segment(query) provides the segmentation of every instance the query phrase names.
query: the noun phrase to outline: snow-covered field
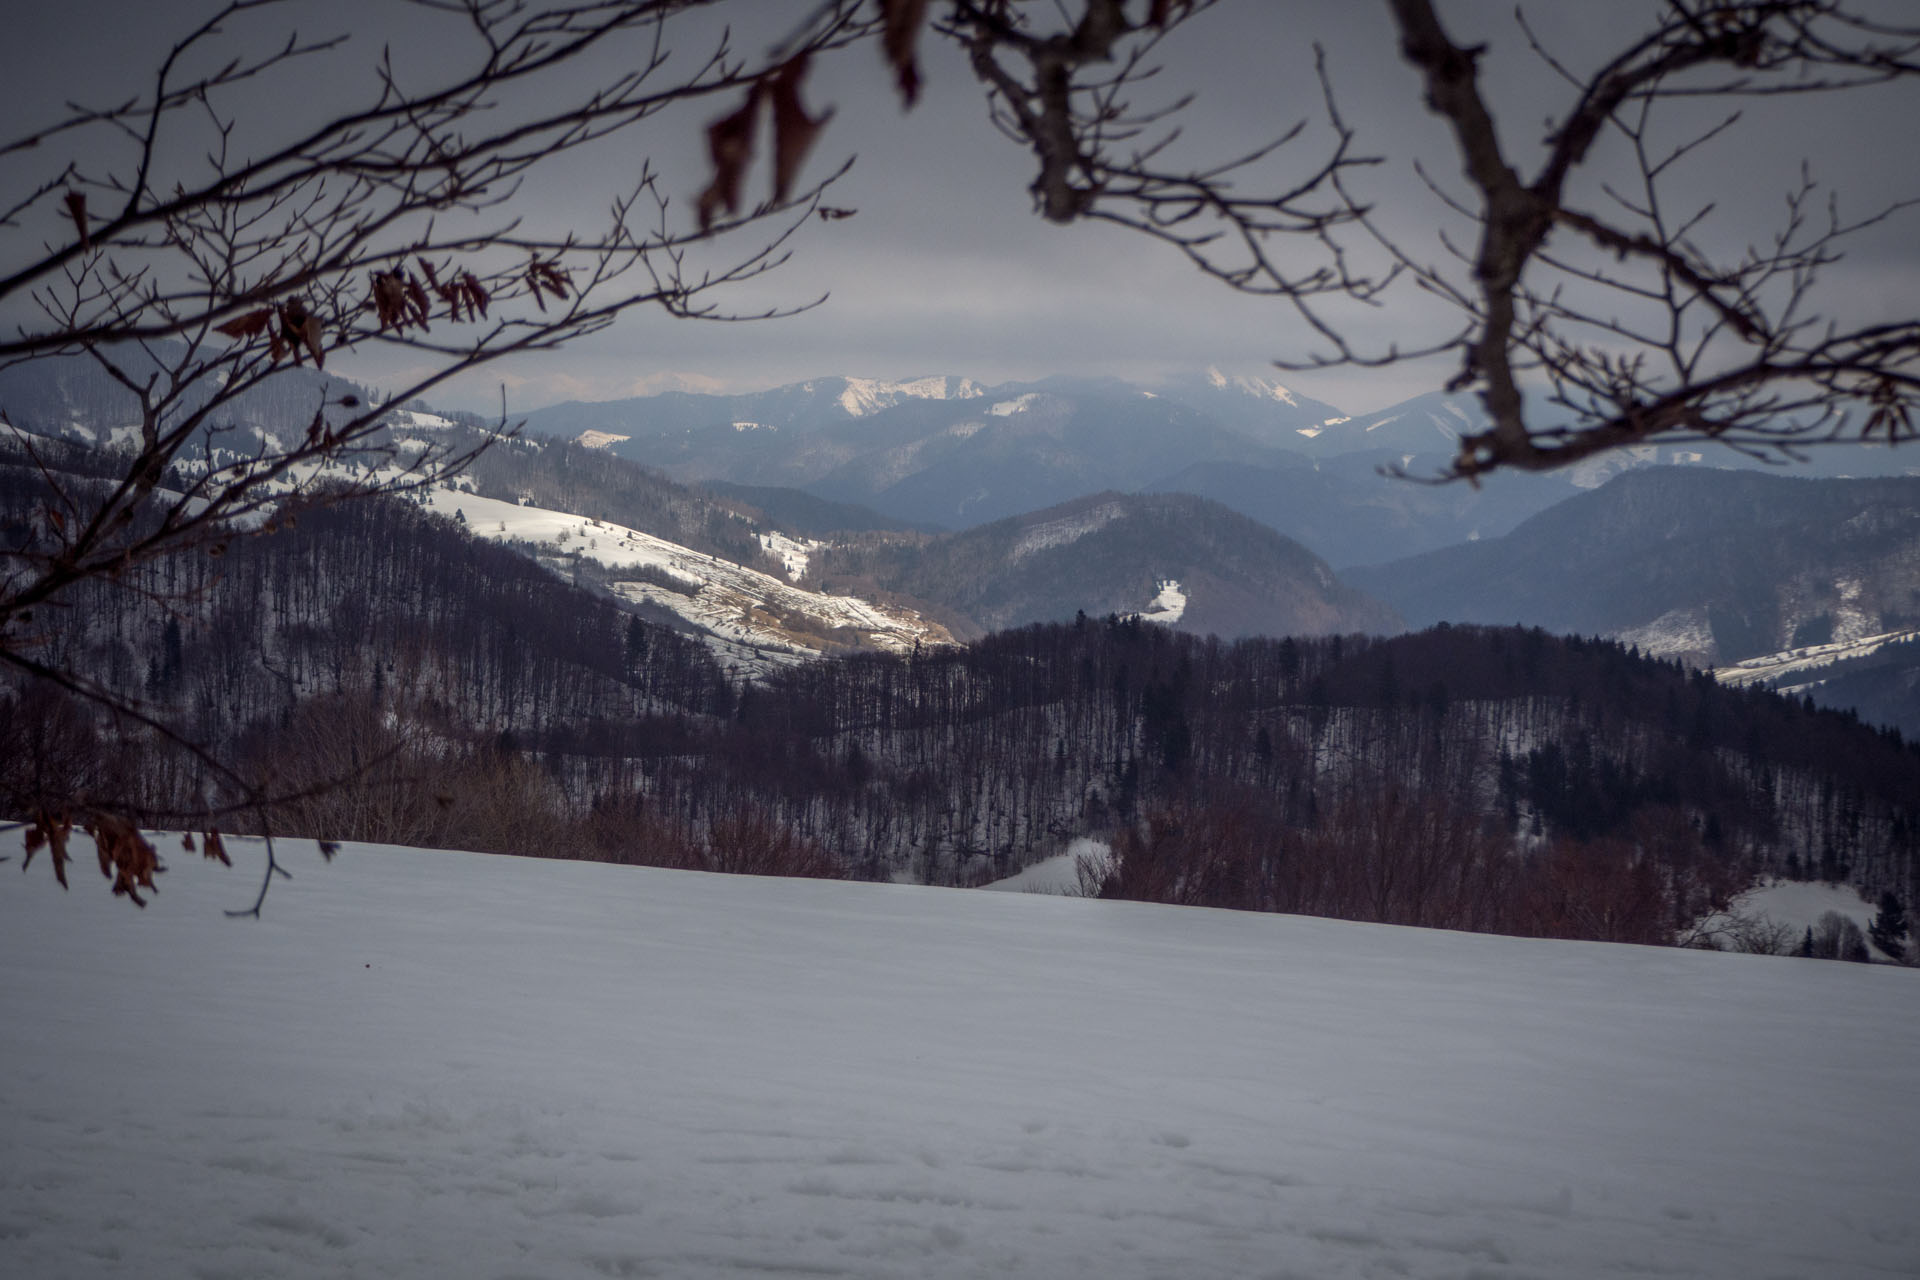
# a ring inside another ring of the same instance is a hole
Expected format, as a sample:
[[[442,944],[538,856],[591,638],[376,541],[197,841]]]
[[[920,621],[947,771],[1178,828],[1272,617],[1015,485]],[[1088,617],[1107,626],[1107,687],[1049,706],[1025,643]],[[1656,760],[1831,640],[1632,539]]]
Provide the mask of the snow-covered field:
[[[176,854],[159,899],[143,913],[109,897],[81,849],[73,892],[61,894],[39,864],[0,883],[6,979],[0,987],[0,1274],[9,1277],[541,1277],[1303,1277],[1857,1277],[1919,1274],[1920,972],[1889,967],[1499,938],[1021,894],[769,880],[349,845],[332,867],[301,851],[258,923],[219,915],[250,900],[257,853],[239,841],[240,868],[226,872]]]

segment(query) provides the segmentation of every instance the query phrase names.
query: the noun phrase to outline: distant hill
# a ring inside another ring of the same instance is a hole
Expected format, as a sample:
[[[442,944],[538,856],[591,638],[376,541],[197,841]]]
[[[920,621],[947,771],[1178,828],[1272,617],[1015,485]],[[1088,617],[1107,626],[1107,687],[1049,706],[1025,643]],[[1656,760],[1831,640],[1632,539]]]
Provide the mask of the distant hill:
[[[1375,567],[1348,571],[1347,580],[1393,605],[1414,627],[1440,621],[1531,624],[1558,631],[1615,636],[1653,652],[1711,666],[1784,649],[1920,626],[1920,478],[1833,480],[1694,468],[1636,469],[1529,519],[1503,537],[1458,546]]]
[[[857,504],[832,502],[796,488],[739,484],[723,481],[704,481],[696,487],[734,502],[746,505],[763,514],[770,523],[785,533],[821,537],[840,532],[901,531],[938,532],[942,527],[930,523],[899,520]]]
[[[1395,632],[1401,625],[1392,611],[1340,582],[1323,560],[1290,539],[1210,501],[1184,494],[1128,495],[1110,491],[959,533],[915,541],[886,539],[858,542],[820,554],[815,572],[837,589],[864,586],[935,602],[962,613],[988,629],[1090,616],[1139,613],[1183,631],[1226,636]]]
[[[1189,493],[1216,501],[1307,546],[1337,568],[1378,563],[1471,540],[1500,536],[1528,517],[1582,491],[1564,476],[1499,474],[1486,478],[1478,490],[1463,484],[1438,485],[1381,475],[1381,468],[1400,464],[1400,456],[1357,453],[1273,466],[1217,461],[1199,462],[1144,486],[1145,491]],[[1425,470],[1430,474],[1440,463],[1436,456]]]

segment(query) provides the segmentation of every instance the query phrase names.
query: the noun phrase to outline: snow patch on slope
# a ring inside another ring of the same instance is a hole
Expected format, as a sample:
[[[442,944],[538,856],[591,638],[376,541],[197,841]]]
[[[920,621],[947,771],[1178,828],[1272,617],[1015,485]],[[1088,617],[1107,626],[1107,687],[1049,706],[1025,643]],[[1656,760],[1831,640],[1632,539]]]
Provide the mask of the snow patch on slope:
[[[1008,416],[1030,410],[1047,398],[1039,393],[1025,393],[1012,400],[998,402],[990,406],[986,412],[995,416]]]
[[[534,543],[544,556],[586,558],[612,572],[611,589],[626,598],[666,608],[724,642],[798,659],[838,648],[865,647],[906,654],[916,646],[953,645],[949,631],[912,610],[804,590],[778,578],[698,552],[636,530],[572,514],[516,504],[438,488],[429,493],[429,506],[446,516],[461,515],[472,534],[496,540]],[[646,579],[619,580],[621,569],[651,571],[650,577],[667,577],[668,584]]]
[[[1667,611],[1647,624],[1618,631],[1614,637],[1624,645],[1636,645],[1647,655],[1658,658],[1676,658],[1698,664],[1709,663],[1716,650],[1707,611],[1703,606]]]
[[[1920,638],[1920,629],[1906,629],[1818,645],[1806,646],[1743,660],[1714,670],[1713,675],[1723,684],[1738,686],[1769,682],[1781,692],[1798,692],[1819,683],[1818,672],[1841,661],[1868,656],[1888,644]]]
[[[1042,550],[1070,544],[1123,517],[1125,513],[1125,506],[1117,501],[1099,504],[1082,512],[1033,525],[1019,538],[1009,553],[1009,562],[1016,562]]]
[[[1156,582],[1157,594],[1145,610],[1133,616],[1144,621],[1169,625],[1176,624],[1183,618],[1188,599],[1179,580],[1167,579]]]
[[[584,430],[577,438],[578,443],[584,447],[592,449],[606,449],[615,444],[633,439],[631,435],[616,434],[594,430]]]
[[[426,411],[410,409],[396,409],[388,411],[387,422],[389,426],[397,428],[409,428],[431,430],[442,430],[452,428],[456,424],[446,417]]]
[[[1702,925],[1703,932],[1723,927],[1733,914],[1761,918],[1790,929],[1795,942],[1827,912],[1836,912],[1850,919],[1866,934],[1877,911],[1875,905],[1864,900],[1852,886],[1809,882],[1774,880],[1736,896],[1729,905],[1729,913],[1708,918]]]
[[[805,573],[810,562],[810,554],[827,544],[809,539],[796,539],[777,531],[760,533],[759,540],[762,548],[781,562],[791,581],[798,581]]]
[[[1035,893],[1069,896],[1080,896],[1079,862],[1083,857],[1103,867],[1110,863],[1112,851],[1108,844],[1088,837],[1081,837],[1073,840],[1064,852],[1031,864],[1014,875],[982,886],[987,891]]]
[[[984,394],[984,388],[970,379],[941,376],[933,376],[901,381],[892,381],[849,377],[844,379],[845,387],[838,398],[839,406],[851,416],[860,417],[875,413],[910,399],[946,400],[975,398]]]
[[[1297,407],[1297,398],[1289,389],[1278,383],[1268,379],[1246,376],[1229,377],[1213,366],[1209,366],[1205,372],[1208,383],[1217,389],[1230,389],[1257,399],[1265,399]]]

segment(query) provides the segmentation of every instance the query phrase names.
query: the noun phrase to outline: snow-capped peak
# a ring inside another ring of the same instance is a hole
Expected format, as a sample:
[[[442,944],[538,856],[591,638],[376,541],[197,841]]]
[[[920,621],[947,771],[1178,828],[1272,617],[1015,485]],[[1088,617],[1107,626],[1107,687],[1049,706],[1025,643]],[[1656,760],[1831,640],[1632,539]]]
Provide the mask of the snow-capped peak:
[[[844,379],[845,387],[838,398],[839,405],[850,415],[856,417],[866,416],[910,399],[946,400],[975,398],[984,394],[984,388],[969,378],[945,376],[930,376],[910,380],[894,381],[848,377]]]
[[[1289,389],[1269,379],[1247,376],[1230,377],[1214,366],[1209,366],[1204,373],[1210,386],[1223,390],[1232,390],[1259,399],[1268,399],[1291,405],[1297,405],[1297,399]]]

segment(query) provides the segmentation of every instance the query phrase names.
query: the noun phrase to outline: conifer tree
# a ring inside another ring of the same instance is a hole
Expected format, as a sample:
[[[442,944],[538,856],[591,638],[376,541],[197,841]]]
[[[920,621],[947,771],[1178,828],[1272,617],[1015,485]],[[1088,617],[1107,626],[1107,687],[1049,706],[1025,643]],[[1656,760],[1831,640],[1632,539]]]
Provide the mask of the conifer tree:
[[[1875,947],[1893,960],[1902,961],[1906,956],[1906,942],[1910,929],[1904,906],[1890,890],[1881,896],[1876,915],[1869,928],[1869,935]]]

